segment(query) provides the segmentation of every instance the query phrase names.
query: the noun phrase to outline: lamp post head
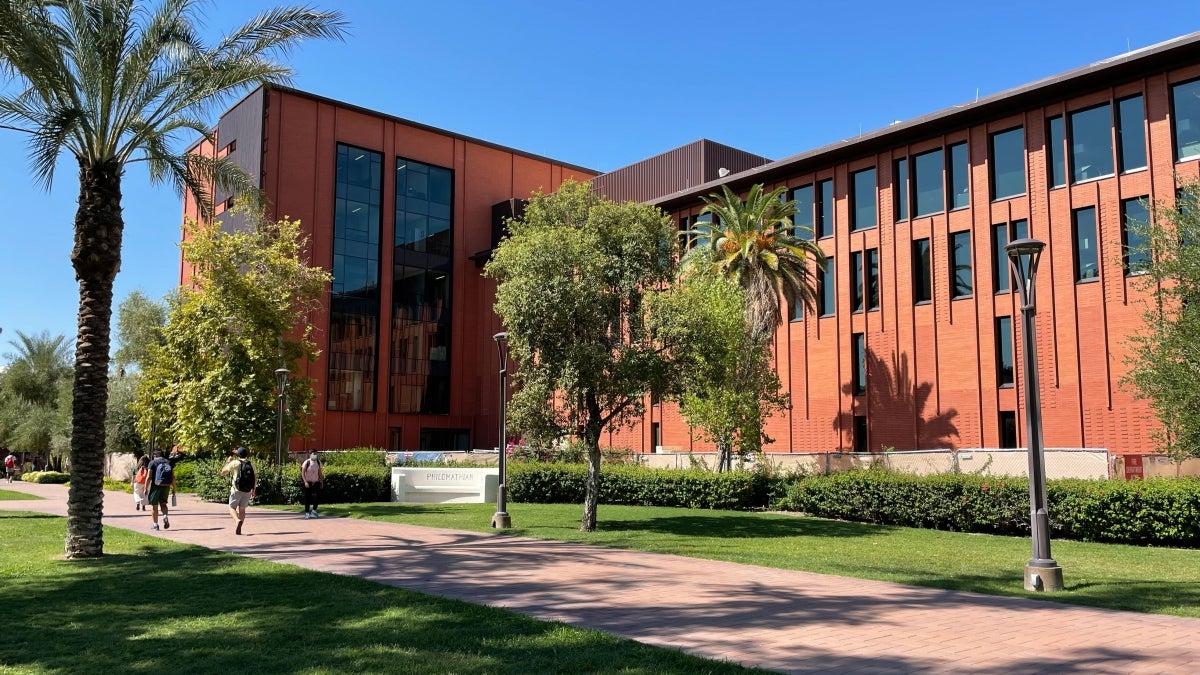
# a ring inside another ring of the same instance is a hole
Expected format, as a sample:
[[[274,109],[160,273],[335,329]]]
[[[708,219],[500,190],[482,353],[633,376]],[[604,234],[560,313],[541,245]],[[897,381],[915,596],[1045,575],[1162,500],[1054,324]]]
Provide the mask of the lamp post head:
[[[493,338],[496,343],[502,371],[506,365],[508,354],[508,336],[507,332],[501,332],[494,335]]]
[[[1039,240],[1031,238],[1023,238],[1012,241],[1005,248],[1013,272],[1016,277],[1018,287],[1021,297],[1023,308],[1033,309],[1035,305],[1035,279],[1040,257],[1045,247],[1045,243]]]
[[[282,396],[286,389],[288,377],[290,371],[285,367],[281,367],[275,371],[279,393]]]

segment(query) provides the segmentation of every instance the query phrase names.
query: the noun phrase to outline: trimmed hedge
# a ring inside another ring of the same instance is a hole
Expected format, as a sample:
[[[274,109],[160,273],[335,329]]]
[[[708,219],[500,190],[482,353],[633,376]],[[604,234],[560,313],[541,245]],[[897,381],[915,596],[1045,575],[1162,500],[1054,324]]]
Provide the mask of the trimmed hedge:
[[[860,470],[828,475],[812,475],[797,479],[773,505],[776,509],[802,512],[816,516],[911,527],[1020,536],[1031,533],[1027,478],[981,476],[972,474],[944,474],[921,476],[878,470]],[[1152,479],[1143,481],[1066,479],[1048,481],[1047,489],[1052,537],[1087,541],[1200,547],[1200,479]]]
[[[62,472],[50,471],[35,471],[33,472],[26,472],[20,475],[20,480],[27,482],[42,484],[64,484],[70,482],[70,474]]]
[[[390,468],[385,466],[352,463],[344,465],[325,466],[325,479],[321,497],[321,503],[355,503],[389,501],[391,497]],[[278,466],[251,459],[258,474],[258,487],[253,504],[293,504],[302,502],[302,484],[299,464],[291,463],[283,467],[281,484]],[[232,476],[219,474],[226,460],[222,459],[194,461],[193,482],[196,494],[207,502],[226,502],[230,493]]]
[[[742,510],[766,507],[777,479],[761,472],[737,471],[718,474],[698,469],[657,469],[633,466],[605,465],[601,472],[599,501],[603,504],[611,504]],[[580,464],[546,464],[515,462],[507,466],[507,494],[510,501],[532,503],[578,503],[584,501],[588,466]]]

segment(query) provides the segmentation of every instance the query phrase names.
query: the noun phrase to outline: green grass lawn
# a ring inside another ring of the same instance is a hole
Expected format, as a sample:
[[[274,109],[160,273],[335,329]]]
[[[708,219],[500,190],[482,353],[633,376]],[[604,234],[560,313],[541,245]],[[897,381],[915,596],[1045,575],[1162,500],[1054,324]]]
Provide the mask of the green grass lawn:
[[[582,505],[509,504],[513,525],[509,534],[744,563],[748,564],[999,595],[1031,597],[1066,603],[1200,618],[1200,551],[1064,541],[1052,541],[1052,553],[1064,570],[1066,591],[1054,594],[1029,593],[1023,590],[1023,568],[1031,553],[1030,539],[863,524],[780,514],[601,505],[596,533],[579,533]],[[321,513],[489,533],[493,504],[422,505],[381,503],[322,506]]]
[[[0,602],[3,636],[0,640],[0,673],[168,673],[175,675],[218,673],[555,673],[762,673],[621,639],[601,632],[534,620],[511,612],[419,594],[355,578],[337,576],[166,541],[126,530],[105,527],[105,556],[95,560],[67,562],[62,558],[65,520],[51,515],[0,511]]]
[[[21,492],[10,490],[0,489],[0,500],[26,500],[41,499],[41,497]]]

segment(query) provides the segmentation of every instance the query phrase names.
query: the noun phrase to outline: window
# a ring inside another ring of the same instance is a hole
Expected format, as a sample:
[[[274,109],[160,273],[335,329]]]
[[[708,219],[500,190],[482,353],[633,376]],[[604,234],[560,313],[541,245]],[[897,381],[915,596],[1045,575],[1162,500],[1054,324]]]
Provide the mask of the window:
[[[1016,416],[1015,411],[1000,411],[1000,448],[1018,448]]]
[[[336,154],[332,274],[326,403],[328,410],[375,411],[380,305],[382,154],[338,143]]]
[[[402,427],[389,427],[389,443],[388,447],[390,451],[395,452],[403,451],[404,450],[402,442]]]
[[[909,197],[908,182],[908,162],[907,158],[902,158],[895,161],[894,188],[894,205],[897,221],[908,220]]]
[[[792,191],[792,198],[795,203],[795,213],[793,218],[794,226],[794,236],[800,239],[811,241],[815,238],[814,228],[814,189],[812,184],[797,188]]]
[[[913,285],[914,303],[926,303],[932,301],[932,284],[930,242],[928,238],[913,240],[912,251]]]
[[[1008,292],[1011,288],[1011,272],[1009,258],[1005,248],[1009,242],[1027,237],[1027,220],[1017,220],[1010,223],[1000,224],[993,226],[993,244],[994,256],[993,284],[996,293]]]
[[[712,232],[714,218],[712,213],[706,213],[692,217],[691,222],[692,233],[689,247],[708,245],[709,236]]]
[[[450,348],[452,333],[451,317],[453,173],[448,169],[402,158],[396,158],[395,251],[393,259],[391,349],[389,356],[389,413],[446,414],[450,413]]]
[[[853,385],[853,391],[854,395],[863,395],[866,391],[866,358],[865,333],[855,333],[852,335],[853,365],[852,369]]]
[[[879,308],[879,258],[878,249],[874,249],[867,250],[867,281],[866,285],[867,293],[867,309],[872,310]]]
[[[1138,95],[1118,101],[1118,126],[1120,171],[1124,172],[1147,167],[1147,162],[1143,97]]]
[[[818,284],[818,316],[832,316],[835,312],[835,273],[836,267],[834,257],[826,257],[826,268],[821,271]]]
[[[1070,113],[1069,117],[1070,149],[1070,159],[1073,181],[1078,182],[1114,174],[1113,161],[1112,120],[1110,105],[1106,104]]]
[[[951,283],[951,298],[971,297],[973,290],[972,279],[970,230],[951,233],[952,256]]]
[[[659,422],[652,422],[651,427],[651,446],[653,452],[661,452],[662,441],[661,440],[661,426]]]
[[[1026,193],[1025,178],[1025,170],[1024,137],[1023,128],[1016,128],[991,135],[991,161],[990,166],[991,199],[996,200],[1020,195]]]
[[[1075,280],[1079,282],[1099,278],[1099,261],[1096,238],[1097,234],[1095,206],[1073,210],[1073,229],[1076,267],[1075,272]]]
[[[1194,80],[1172,86],[1172,107],[1174,126],[1173,130],[1176,162],[1200,156],[1200,80]]]
[[[436,451],[440,452],[455,451],[470,451],[470,433],[468,429],[422,428],[420,432],[420,443],[419,450],[424,451]]]
[[[1050,175],[1051,187],[1060,187],[1066,185],[1065,157],[1064,153],[1065,137],[1063,119],[1060,115],[1049,119],[1049,128],[1048,133],[1049,141],[1047,145],[1047,161],[1050,168]]]
[[[851,298],[851,312],[863,312],[864,304],[863,271],[863,252],[852,252],[850,255],[850,273],[852,297]]]
[[[1150,260],[1148,246],[1148,241],[1146,229],[1149,222],[1149,213],[1146,207],[1147,197],[1127,199],[1121,202],[1122,216],[1122,237],[1124,269],[1127,276],[1144,273]]]
[[[951,202],[948,208],[952,210],[967,207],[969,203],[969,160],[967,143],[961,143],[950,146],[950,169],[948,174],[950,183],[949,188]]]
[[[816,233],[817,238],[833,236],[834,218],[834,203],[833,180],[819,181],[819,198]]]
[[[941,212],[945,209],[945,203],[943,187],[943,150],[937,149],[914,157],[915,181],[915,216],[919,217]]]
[[[851,175],[852,202],[853,206],[852,215],[852,230],[859,230],[872,228],[877,226],[876,171],[875,167],[855,172]]]
[[[868,444],[867,421],[866,416],[859,415],[854,417],[854,452],[863,453],[868,452]]]
[[[682,216],[679,220],[679,235],[682,241],[685,251],[693,247],[693,237],[689,234],[690,226],[690,218],[687,216]]]
[[[997,381],[999,387],[1013,387],[1014,379],[1013,345],[1011,317],[1004,316],[995,318]]]

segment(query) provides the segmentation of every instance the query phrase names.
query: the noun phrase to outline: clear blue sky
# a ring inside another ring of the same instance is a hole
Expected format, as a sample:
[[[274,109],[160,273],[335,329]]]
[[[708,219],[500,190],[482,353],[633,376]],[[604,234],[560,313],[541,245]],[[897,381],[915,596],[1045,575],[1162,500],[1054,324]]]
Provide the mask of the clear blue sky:
[[[296,88],[593,169],[611,170],[703,137],[777,159],[828,143],[1016,86],[1200,29],[1200,11],[1194,2],[1096,0],[1086,3],[1015,0],[1004,2],[814,2],[735,3],[704,0],[575,1],[495,0],[422,2],[370,0],[313,0],[321,8],[339,7],[352,23],[347,43],[310,43],[290,56]],[[17,331],[75,335],[78,291],[69,261],[77,186],[73,162],[63,162],[51,192],[30,180],[24,136],[0,129],[0,355]],[[115,285],[114,306],[136,288],[157,299],[178,283],[180,200],[168,187],[151,188],[144,173],[134,167],[124,181],[125,230],[123,264]],[[278,3],[259,0],[217,0],[206,7],[207,27],[215,35]]]

